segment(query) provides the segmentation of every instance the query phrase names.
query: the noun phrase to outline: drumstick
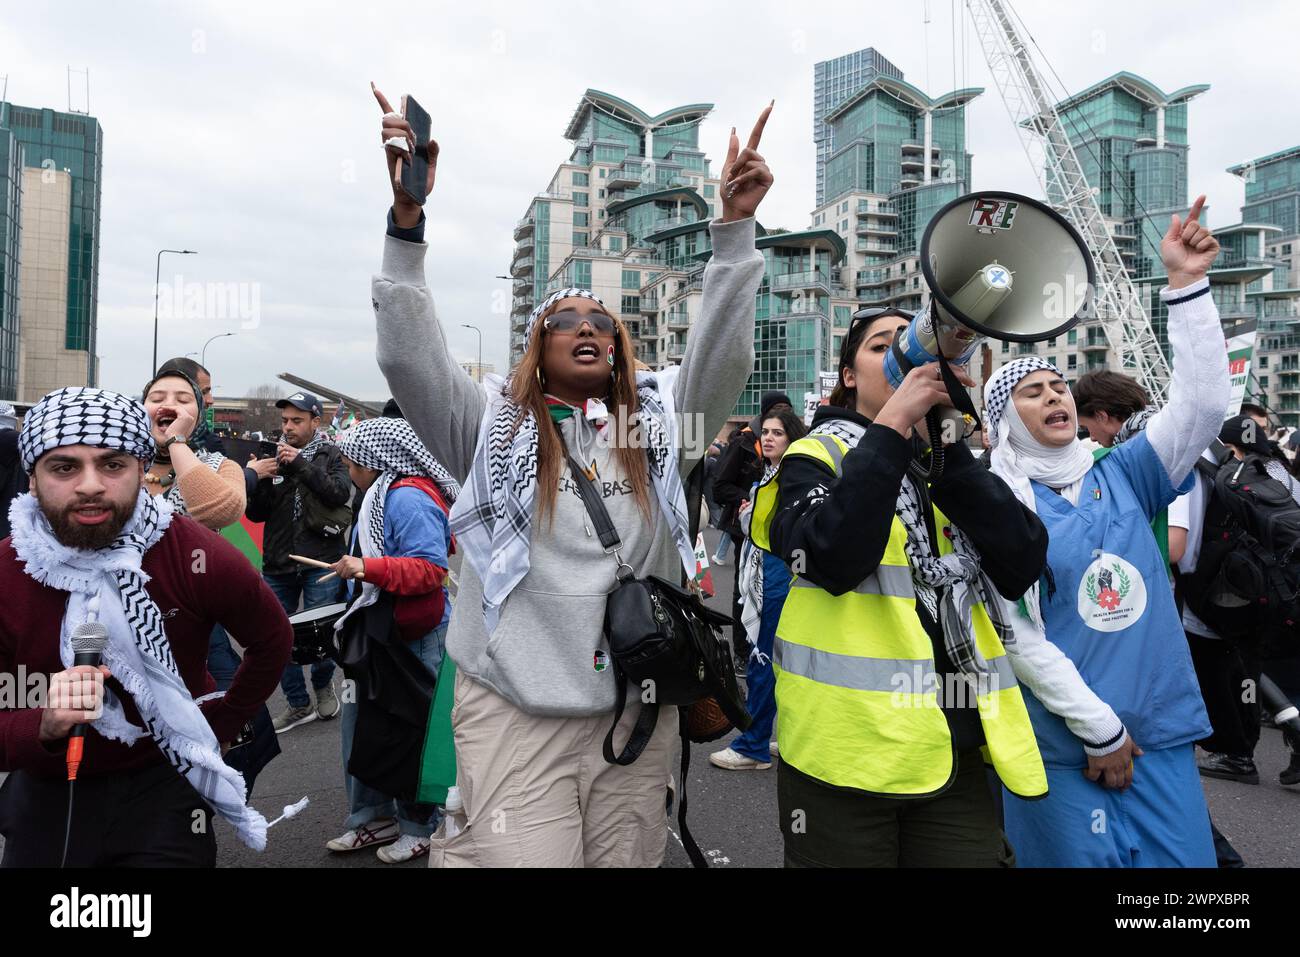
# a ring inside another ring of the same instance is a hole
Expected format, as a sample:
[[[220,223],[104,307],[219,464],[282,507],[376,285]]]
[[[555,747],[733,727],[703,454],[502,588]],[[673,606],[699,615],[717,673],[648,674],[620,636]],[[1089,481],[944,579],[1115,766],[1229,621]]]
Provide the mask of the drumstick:
[[[305,565],[327,569],[332,568],[332,563],[328,563],[313,559],[297,555],[290,554],[288,557],[292,560]]]
[[[332,578],[337,577],[337,572],[331,572],[317,579],[317,584],[322,583]],[[331,567],[329,566],[321,566],[324,567]]]

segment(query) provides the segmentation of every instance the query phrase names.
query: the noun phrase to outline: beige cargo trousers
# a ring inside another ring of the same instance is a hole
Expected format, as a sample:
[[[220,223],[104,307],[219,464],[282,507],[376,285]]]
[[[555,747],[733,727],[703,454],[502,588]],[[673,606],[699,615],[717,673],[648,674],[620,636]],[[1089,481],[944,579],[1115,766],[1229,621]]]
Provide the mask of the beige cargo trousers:
[[[446,821],[432,837],[429,867],[659,867],[664,857],[667,834],[665,797],[678,731],[677,708],[663,707],[650,742],[635,763],[625,767],[606,763],[601,748],[613,713],[569,719],[528,715],[486,686],[456,672],[452,715],[459,788],[464,808],[449,819],[460,831],[448,839]],[[616,750],[626,741],[639,712],[640,704],[632,695],[614,737]]]

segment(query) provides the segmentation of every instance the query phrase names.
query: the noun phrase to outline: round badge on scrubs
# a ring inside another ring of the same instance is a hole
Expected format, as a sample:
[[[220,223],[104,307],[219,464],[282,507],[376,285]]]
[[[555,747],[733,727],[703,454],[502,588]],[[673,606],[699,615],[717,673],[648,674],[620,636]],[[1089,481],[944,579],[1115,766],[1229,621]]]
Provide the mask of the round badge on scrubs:
[[[1080,582],[1077,605],[1080,616],[1088,627],[1103,632],[1116,632],[1126,629],[1141,618],[1147,606],[1147,594],[1143,577],[1133,565],[1117,555],[1102,553],[1086,570]]]

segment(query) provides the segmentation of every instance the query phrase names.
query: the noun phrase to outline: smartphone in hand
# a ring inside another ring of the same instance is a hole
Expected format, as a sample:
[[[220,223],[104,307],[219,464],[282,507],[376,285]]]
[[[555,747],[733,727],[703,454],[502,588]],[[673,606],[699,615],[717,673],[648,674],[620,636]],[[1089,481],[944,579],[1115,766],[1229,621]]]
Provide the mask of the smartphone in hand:
[[[427,199],[428,152],[431,129],[431,120],[429,114],[409,95],[404,98],[405,108],[405,118],[410,125],[415,136],[415,147],[409,160],[403,161],[400,182],[401,189],[412,202],[422,206]]]

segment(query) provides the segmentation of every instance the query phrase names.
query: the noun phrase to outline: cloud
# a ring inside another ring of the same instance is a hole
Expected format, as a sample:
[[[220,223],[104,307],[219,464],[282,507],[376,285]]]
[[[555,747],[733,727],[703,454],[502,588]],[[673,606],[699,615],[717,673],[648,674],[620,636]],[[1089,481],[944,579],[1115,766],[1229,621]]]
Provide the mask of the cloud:
[[[467,322],[482,329],[484,358],[505,369],[508,316],[500,310],[515,223],[569,152],[562,131],[587,86],[612,92],[653,112],[688,102],[716,103],[700,137],[717,173],[730,125],[745,131],[769,98],[778,101],[762,147],[778,181],[759,216],[768,226],[806,227],[813,204],[812,78],[815,61],[873,45],[930,94],[969,84],[987,88],[967,112],[976,186],[1041,194],[967,20],[953,27],[953,4],[755,2],[746,7],[664,0],[652,6],[614,2],[413,6],[408,3],[61,4],[57,18],[36,5],[9,7],[0,19],[0,52],[14,103],[67,107],[65,64],[90,67],[90,107],[105,129],[99,344],[104,385],[133,390],[147,378],[153,326],[153,265],[159,247],[189,247],[201,255],[163,258],[163,281],[242,285],[259,293],[259,323],[244,330],[237,316],[208,314],[168,320],[160,326],[160,357],[199,350],[213,334],[239,332],[212,345],[208,358],[221,393],[238,395],[286,370],[367,398],[388,394],[373,358],[374,328],[368,284],[380,261],[387,192],[370,79],[394,98],[410,91],[430,111],[443,150],[437,187],[429,202],[429,281],[457,358],[475,358],[479,342]],[[1214,225],[1237,221],[1243,186],[1224,167],[1292,145],[1300,125],[1290,46],[1299,18],[1285,2],[1229,8],[1212,2],[1137,4],[1107,0],[1082,6],[1021,2],[1016,5],[1064,86],[1073,92],[1122,69],[1139,73],[1167,90],[1205,81],[1213,89],[1190,104],[1191,190],[1209,192]]]

